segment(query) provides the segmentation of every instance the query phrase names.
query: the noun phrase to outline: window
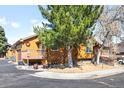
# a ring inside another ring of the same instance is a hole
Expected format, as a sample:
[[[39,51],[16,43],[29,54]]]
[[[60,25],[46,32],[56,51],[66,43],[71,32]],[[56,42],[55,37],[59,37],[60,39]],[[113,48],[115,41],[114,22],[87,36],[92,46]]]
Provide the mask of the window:
[[[54,47],[50,49],[52,49],[52,51],[59,51],[59,49],[55,47]]]
[[[88,46],[86,49],[86,53],[91,53],[91,50]]]
[[[39,49],[41,48],[41,45],[38,41],[36,44]]]

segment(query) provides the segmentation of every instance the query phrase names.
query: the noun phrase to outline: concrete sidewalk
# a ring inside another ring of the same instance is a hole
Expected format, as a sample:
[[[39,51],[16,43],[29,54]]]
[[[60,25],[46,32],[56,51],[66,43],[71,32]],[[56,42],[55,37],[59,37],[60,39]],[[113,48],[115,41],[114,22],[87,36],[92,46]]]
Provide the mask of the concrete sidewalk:
[[[47,71],[41,72],[37,72],[34,74],[30,74],[33,76],[44,78],[57,79],[70,79],[74,80],[79,79],[93,79],[97,78],[104,77],[117,74],[122,73],[124,72],[124,67],[120,67],[120,68],[105,70],[97,71],[82,73],[62,73],[48,72]]]

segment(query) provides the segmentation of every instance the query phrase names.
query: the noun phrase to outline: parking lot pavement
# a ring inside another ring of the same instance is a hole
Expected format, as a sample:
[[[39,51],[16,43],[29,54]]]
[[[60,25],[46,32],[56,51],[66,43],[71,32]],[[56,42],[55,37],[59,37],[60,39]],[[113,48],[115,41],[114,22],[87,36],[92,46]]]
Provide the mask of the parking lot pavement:
[[[14,64],[10,64],[5,60],[1,61],[0,62],[0,87],[3,88],[119,88],[117,87],[123,88],[124,86],[124,73],[120,74],[107,77],[103,78],[95,79],[87,80],[89,79],[79,80],[64,80],[52,79],[48,79],[36,77],[29,75],[34,73],[34,71],[24,71],[16,69]]]

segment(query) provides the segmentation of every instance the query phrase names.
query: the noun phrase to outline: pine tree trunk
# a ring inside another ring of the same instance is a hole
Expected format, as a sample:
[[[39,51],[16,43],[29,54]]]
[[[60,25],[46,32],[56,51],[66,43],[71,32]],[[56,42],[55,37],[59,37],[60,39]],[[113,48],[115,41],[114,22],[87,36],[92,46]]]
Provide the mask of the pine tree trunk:
[[[68,65],[69,67],[73,67],[73,63],[72,56],[72,47],[71,49],[69,45],[68,50]]]
[[[96,63],[98,66],[100,63],[100,58],[101,52],[99,48],[98,50]]]
[[[73,66],[73,67],[77,67],[78,65],[78,61],[77,57],[78,55],[78,51],[77,47],[73,47],[72,54]]]

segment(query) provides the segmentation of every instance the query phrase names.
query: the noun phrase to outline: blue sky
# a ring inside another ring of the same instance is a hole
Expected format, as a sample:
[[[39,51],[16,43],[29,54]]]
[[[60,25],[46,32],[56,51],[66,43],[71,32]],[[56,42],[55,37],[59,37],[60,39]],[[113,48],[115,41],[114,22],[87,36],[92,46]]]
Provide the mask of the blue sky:
[[[31,35],[35,33],[33,33],[33,28],[31,28],[35,25],[42,25],[41,23],[42,21],[44,22],[48,22],[46,21],[45,21],[41,15],[40,11],[39,11],[37,6],[29,5],[26,6],[22,5],[18,6],[20,5],[14,5],[16,6],[12,5],[8,6],[1,5],[0,8],[0,25],[2,25],[5,30],[6,36],[8,40],[9,43],[12,44],[18,40],[18,39],[26,37]]]
[[[0,8],[0,25],[2,25],[5,30],[6,36],[8,40],[8,43],[12,44],[14,43],[21,38],[23,38],[34,34],[33,31],[33,27],[34,25],[38,25],[42,26],[42,22],[47,23],[49,22],[44,19],[43,18],[38,8],[38,6],[28,5],[8,5],[10,6],[1,5]],[[115,6],[111,6],[109,7],[113,7]]]

